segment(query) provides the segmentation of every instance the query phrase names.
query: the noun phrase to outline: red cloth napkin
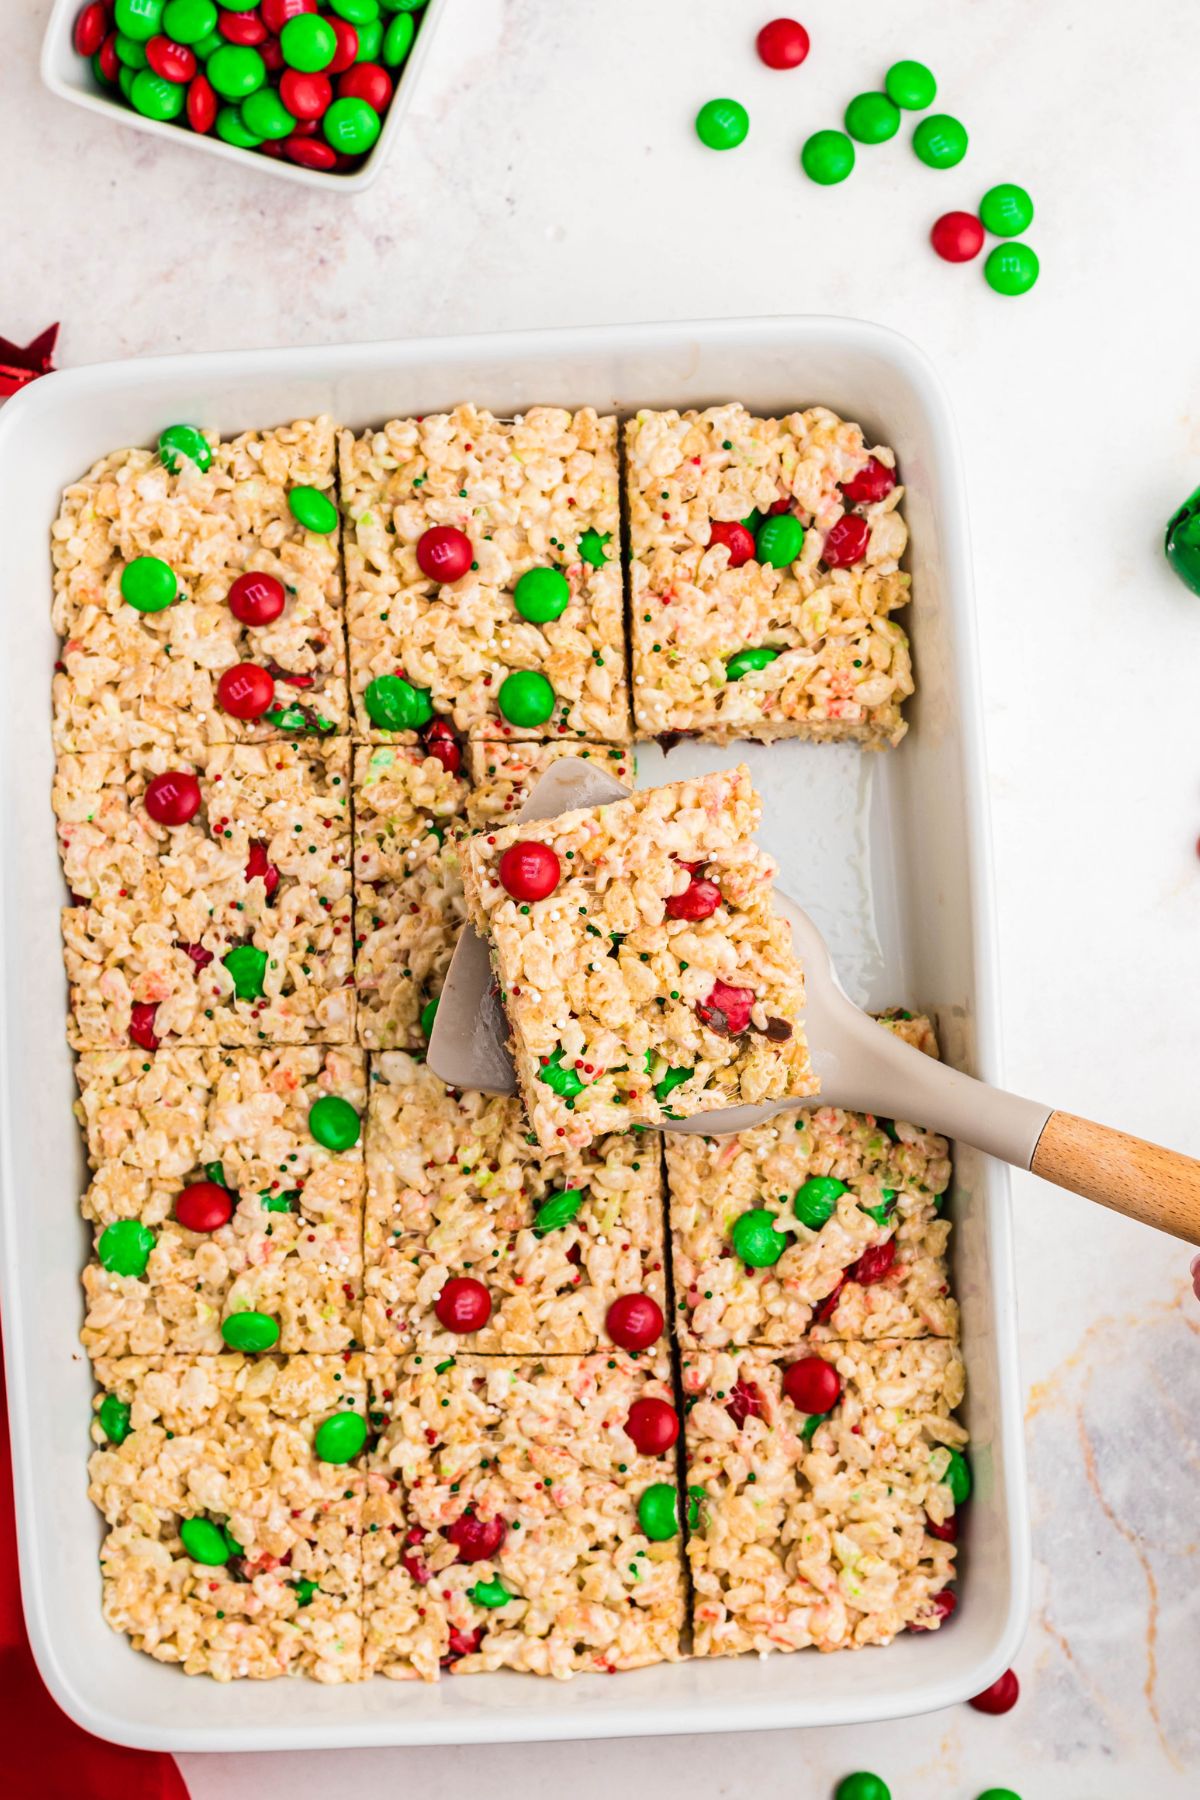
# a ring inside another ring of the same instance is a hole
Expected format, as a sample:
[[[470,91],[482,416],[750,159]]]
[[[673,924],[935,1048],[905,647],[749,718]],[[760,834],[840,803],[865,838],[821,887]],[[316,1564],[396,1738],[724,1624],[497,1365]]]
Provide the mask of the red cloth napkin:
[[[6,1800],[188,1800],[187,1788],[171,1756],[118,1747],[91,1736],[69,1719],[52,1700],[36,1669],[25,1630],[18,1581],[11,1456],[3,1383],[0,1379],[0,1745],[0,1785]]]

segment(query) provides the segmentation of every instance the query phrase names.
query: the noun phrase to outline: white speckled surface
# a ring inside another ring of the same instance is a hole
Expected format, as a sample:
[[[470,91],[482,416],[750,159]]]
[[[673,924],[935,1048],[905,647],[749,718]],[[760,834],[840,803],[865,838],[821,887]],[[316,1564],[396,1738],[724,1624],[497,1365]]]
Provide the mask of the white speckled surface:
[[[306,196],[250,168],[234,171],[79,114],[38,89],[34,67],[48,0],[5,6],[0,148],[6,173],[0,331],[23,339],[61,315],[63,365],[148,352],[642,318],[821,310],[879,319],[922,342],[947,380],[966,446],[984,652],[1010,1077],[1013,1086],[1199,1153],[1200,737],[1196,731],[1200,604],[1168,576],[1158,551],[1161,521],[1200,477],[1200,362],[1194,320],[1198,252],[1187,208],[1200,174],[1194,102],[1200,19],[1192,0],[1160,0],[1137,15],[1115,0],[909,0],[905,6],[802,0],[815,48],[802,70],[775,76],[755,63],[751,38],[771,8],[732,0],[452,0],[404,138],[376,187],[354,203]],[[348,1791],[365,1800],[417,1787],[425,1800],[568,1791],[579,1800],[650,1791],[660,1800],[775,1792],[822,1800],[840,1774],[864,1765],[887,1777],[895,1800],[966,1800],[1000,1782],[1030,1800],[1181,1800],[1200,1783],[1198,1503],[1200,1499],[1200,1320],[1182,1249],[1022,1177],[1016,1188],[1037,1572],[1034,1623],[1018,1666],[1026,1692],[1017,1711],[997,1721],[966,1710],[868,1730],[538,1748],[183,1760],[195,1800],[308,1800]],[[845,187],[818,191],[795,168],[799,143],[902,54],[927,59],[973,139],[959,170],[937,174],[916,163],[902,137],[861,155]],[[977,265],[943,266],[923,241],[931,219],[1006,178],[1034,192],[1043,280],[1024,301],[994,298]],[[744,99],[754,124],[740,152],[716,158],[689,134],[695,106],[721,92]]]

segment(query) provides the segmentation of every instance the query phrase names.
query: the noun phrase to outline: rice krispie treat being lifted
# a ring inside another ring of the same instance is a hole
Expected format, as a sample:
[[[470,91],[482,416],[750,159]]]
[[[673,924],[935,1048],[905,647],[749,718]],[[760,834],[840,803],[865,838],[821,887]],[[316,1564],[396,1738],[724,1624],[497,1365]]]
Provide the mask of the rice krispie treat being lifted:
[[[467,822],[476,830],[516,818],[543,773],[552,763],[566,757],[590,762],[626,787],[634,786],[637,765],[632,747],[561,740],[543,743],[514,740],[510,742],[474,741],[468,746],[467,756],[471,785],[467,798]]]
[[[63,911],[65,957],[70,990],[69,1040],[74,1048],[192,1044],[258,1045],[263,1043],[348,1042],[353,1034],[349,807],[350,747],[342,742],[224,746],[191,761],[173,749],[59,756],[53,791],[62,860],[71,902]]]
[[[899,707],[913,689],[907,637],[890,615],[909,599],[909,577],[898,567],[907,541],[893,451],[881,446],[869,452],[860,429],[821,406],[780,419],[754,418],[738,402],[698,412],[641,411],[625,426],[630,517],[634,712],[640,735],[693,734],[723,743],[741,737],[857,740],[875,749],[897,743],[906,729]]]
[[[545,1149],[583,1147],[599,1134],[719,1108],[817,1091],[800,1022],[805,986],[786,923],[771,907],[772,860],[749,840],[762,812],[746,768],[742,767],[634,794],[630,799],[468,839],[463,874],[472,921],[490,943],[509,1021],[519,1086],[536,1138]]]
[[[411,739],[433,719],[446,718],[469,735],[498,738],[564,735],[624,741],[629,733],[622,610],[616,421],[591,411],[538,407],[508,423],[464,404],[451,413],[398,421],[358,438],[344,430],[340,444],[352,692],[358,728],[369,740]]]
[[[52,536],[55,573],[54,626],[64,640],[53,684],[56,746],[66,752],[168,748],[195,759],[211,744],[263,741],[348,730],[332,421],[322,418],[219,443],[184,425],[164,433],[157,453],[137,448],[112,453],[66,490]]]

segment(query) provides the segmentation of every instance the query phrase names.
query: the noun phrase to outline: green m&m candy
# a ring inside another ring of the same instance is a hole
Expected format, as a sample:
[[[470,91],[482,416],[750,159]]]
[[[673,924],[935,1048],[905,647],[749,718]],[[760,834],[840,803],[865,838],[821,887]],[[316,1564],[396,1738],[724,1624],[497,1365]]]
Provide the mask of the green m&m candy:
[[[130,98],[133,108],[146,117],[165,122],[173,120],[182,112],[186,96],[184,86],[164,79],[147,68],[138,72],[131,89]]]
[[[174,573],[164,560],[152,556],[141,556],[134,559],[125,566],[120,579],[120,588],[123,599],[136,610],[143,613],[156,613],[166,609],[178,596],[178,584]]]
[[[693,1067],[669,1067],[660,1079],[654,1084],[654,1097],[661,1102],[665,1101],[674,1089],[688,1080],[695,1072]]]
[[[548,679],[538,671],[517,671],[507,676],[499,688],[497,702],[501,715],[510,723],[521,727],[530,728],[543,724],[552,716],[555,702],[554,690]]]
[[[377,18],[380,10],[379,0],[328,0],[329,10],[342,19],[356,26],[371,22]]]
[[[217,29],[218,10],[213,0],[167,0],[162,16],[162,33],[172,42],[189,46],[196,46]]]
[[[144,43],[119,33],[114,37],[114,50],[118,59],[126,68],[137,71],[148,67],[148,54]]]
[[[155,1233],[139,1221],[128,1219],[114,1222],[106,1227],[98,1240],[97,1253],[101,1264],[107,1271],[123,1276],[140,1278],[145,1272],[150,1254],[156,1242]]]
[[[609,559],[606,548],[612,534],[607,532],[601,533],[594,528],[589,527],[580,537],[578,545],[578,554],[581,560],[596,568],[603,567]]]
[[[801,1223],[811,1230],[820,1230],[828,1221],[836,1209],[838,1198],[847,1191],[847,1185],[834,1177],[809,1177],[796,1192],[793,1203],[794,1212]]]
[[[912,144],[915,153],[926,165],[939,170],[953,167],[962,161],[968,147],[968,133],[959,120],[948,114],[932,114],[923,119],[914,130]]]
[[[338,513],[336,505],[323,490],[308,485],[299,485],[289,489],[287,497],[289,509],[295,519],[307,529],[328,536],[338,528]],[[313,15],[300,15],[294,22],[300,22]]]
[[[381,0],[383,10],[395,13],[414,13],[420,11],[428,0]]]
[[[116,0],[113,15],[113,22],[118,33],[135,40],[145,42],[157,35],[161,28],[165,0]]]
[[[836,1789],[835,1800],[891,1800],[890,1789],[882,1779],[873,1773],[861,1771],[849,1775],[841,1780]]]
[[[548,1086],[559,1097],[570,1099],[583,1090],[584,1083],[573,1067],[562,1067],[563,1050],[560,1046],[539,1070],[537,1080]]]
[[[310,1604],[314,1597],[320,1590],[318,1584],[309,1578],[301,1578],[290,1584],[296,1594],[299,1607],[304,1607]]]
[[[427,1041],[431,1036],[438,1009],[440,996],[429,1001],[422,1007],[419,1017],[419,1027]]]
[[[272,87],[264,87],[251,95],[243,102],[241,110],[242,120],[248,130],[265,140],[281,139],[290,135],[296,122]]]
[[[1192,592],[1200,594],[1200,488],[1197,488],[1175,511],[1168,522],[1164,546],[1167,559],[1173,570]]]
[[[896,1196],[895,1190],[881,1189],[883,1196],[880,1204],[873,1206],[860,1206],[860,1210],[873,1219],[877,1225],[882,1226],[887,1222],[895,1206]]]
[[[958,1450],[949,1451],[950,1461],[941,1481],[950,1488],[956,1506],[960,1506],[968,1500],[972,1489],[972,1480],[969,1466],[964,1456]]]
[[[337,35],[327,20],[314,14],[306,13],[288,19],[283,26],[279,40],[284,61],[290,67],[305,73],[314,73],[325,69],[335,56],[338,43]]]
[[[131,100],[133,83],[136,78],[135,70],[122,63],[118,70],[118,84],[123,95],[127,100]]]
[[[223,141],[240,148],[257,148],[263,140],[249,131],[243,122],[239,107],[228,105],[221,108],[216,116],[215,127],[216,134]]]
[[[873,145],[887,141],[898,132],[901,120],[899,109],[886,94],[868,92],[857,95],[847,106],[844,117],[845,128],[851,137],[864,144]]]
[[[160,435],[157,448],[160,459],[171,474],[177,473],[185,462],[193,465],[201,472],[208,471],[212,460],[211,448],[203,433],[196,427],[189,424],[177,424],[166,427]]]
[[[504,1606],[514,1597],[499,1577],[495,1577],[488,1581],[478,1581],[468,1592],[468,1597],[477,1605],[491,1611]]]
[[[355,27],[358,40],[358,50],[355,58],[356,62],[376,62],[380,60],[384,34],[384,26],[381,19],[377,18]]]
[[[382,729],[398,731],[418,728],[432,719],[432,708],[427,690],[417,688],[400,676],[379,676],[369,683],[364,694],[364,704],[371,722]]]
[[[927,66],[913,60],[901,60],[890,67],[885,78],[886,93],[895,105],[906,110],[923,110],[932,104],[937,92],[936,80]]]
[[[192,45],[198,60],[204,64],[217,49],[222,47],[226,41],[218,29],[214,29]]]
[[[337,1095],[324,1095],[310,1107],[307,1123],[310,1134],[322,1147],[339,1152],[349,1149],[358,1141],[361,1130],[361,1116],[348,1101]]]
[[[564,1227],[574,1219],[582,1206],[584,1195],[581,1188],[572,1188],[555,1193],[539,1207],[535,1215],[533,1226],[535,1237],[544,1237],[550,1232]]]
[[[677,1535],[679,1528],[677,1489],[673,1483],[661,1482],[647,1487],[640,1497],[637,1509],[639,1523],[644,1536],[652,1541],[665,1541]]]
[[[726,675],[729,680],[736,681],[749,672],[767,667],[780,653],[777,649],[767,646],[762,646],[739,651],[726,662]]]
[[[346,1464],[358,1455],[366,1442],[367,1426],[365,1418],[357,1412],[347,1411],[335,1414],[323,1421],[316,1431],[314,1442],[317,1458],[331,1464]]]
[[[262,87],[266,79],[266,67],[258,51],[252,47],[228,44],[213,53],[206,62],[205,75],[219,96],[229,101],[242,101]]]
[[[749,130],[749,116],[745,107],[734,99],[718,98],[709,101],[701,107],[695,118],[695,130],[702,143],[708,148],[723,151],[739,146],[745,139]]]
[[[248,1001],[262,997],[264,990],[264,981],[268,958],[266,951],[250,944],[235,946],[221,959],[234,985],[237,1000]]]
[[[976,1800],[1022,1800],[1012,1789],[992,1787],[986,1790],[978,1796]]]
[[[742,1213],[735,1221],[730,1234],[734,1253],[749,1267],[765,1267],[773,1265],[779,1258],[787,1246],[787,1236],[774,1228],[776,1216],[767,1208],[755,1208]]]
[[[350,155],[362,154],[370,150],[378,138],[381,128],[380,114],[364,99],[351,96],[343,96],[332,103],[323,116],[322,127],[327,142],[338,151]]]
[[[835,185],[847,178],[854,168],[855,160],[854,146],[850,138],[838,130],[826,129],[811,135],[802,147],[801,164],[806,175],[818,185]]]
[[[257,1353],[270,1350],[277,1343],[280,1333],[278,1321],[272,1316],[256,1311],[244,1311],[229,1315],[222,1323],[221,1331],[223,1340],[229,1349],[249,1353]]]
[[[995,246],[987,258],[984,267],[985,278],[994,291],[1006,297],[1020,296],[1029,291],[1037,281],[1040,270],[1039,259],[1030,246],[1019,242],[1009,242]]]
[[[406,13],[401,13],[391,21],[383,38],[382,49],[382,58],[385,64],[394,68],[401,63],[409,53],[415,36],[415,25],[413,19]]]
[[[218,1566],[226,1563],[231,1553],[223,1532],[208,1520],[203,1518],[187,1518],[180,1523],[180,1536],[184,1550],[191,1559],[206,1566]]]
[[[765,518],[758,528],[755,543],[755,553],[758,561],[776,568],[787,568],[799,557],[804,543],[805,531],[799,519],[792,513],[787,512]]]
[[[1034,205],[1027,191],[1015,183],[1002,183],[994,186],[985,193],[979,205],[979,216],[986,230],[999,237],[1015,237],[1027,230],[1034,218]]]
[[[119,1446],[129,1434],[131,1407],[113,1394],[106,1394],[97,1415],[100,1426],[107,1440],[114,1445]]]
[[[570,590],[568,581],[559,569],[551,567],[535,567],[525,572],[517,581],[514,592],[514,602],[517,612],[525,619],[538,624],[558,619],[569,603]]]

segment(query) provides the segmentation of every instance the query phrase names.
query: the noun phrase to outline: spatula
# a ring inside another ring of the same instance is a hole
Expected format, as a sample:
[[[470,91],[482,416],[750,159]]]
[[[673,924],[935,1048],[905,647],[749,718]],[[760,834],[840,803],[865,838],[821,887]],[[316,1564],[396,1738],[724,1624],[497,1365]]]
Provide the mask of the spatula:
[[[1200,1243],[1200,1162],[1185,1155],[993,1087],[937,1061],[882,1028],[854,1004],[841,986],[821,933],[801,908],[776,890],[775,904],[788,920],[807,983],[805,1030],[821,1089],[818,1098],[715,1110],[675,1122],[663,1129],[718,1135],[736,1132],[803,1105],[825,1104],[918,1123],[1195,1245]],[[515,1073],[506,1046],[508,1027],[498,998],[485,943],[469,924],[462,932],[444,986],[428,1048],[428,1066],[452,1086],[500,1094],[516,1093]],[[541,819],[627,797],[629,790],[586,759],[562,758],[545,771],[517,818]]]

